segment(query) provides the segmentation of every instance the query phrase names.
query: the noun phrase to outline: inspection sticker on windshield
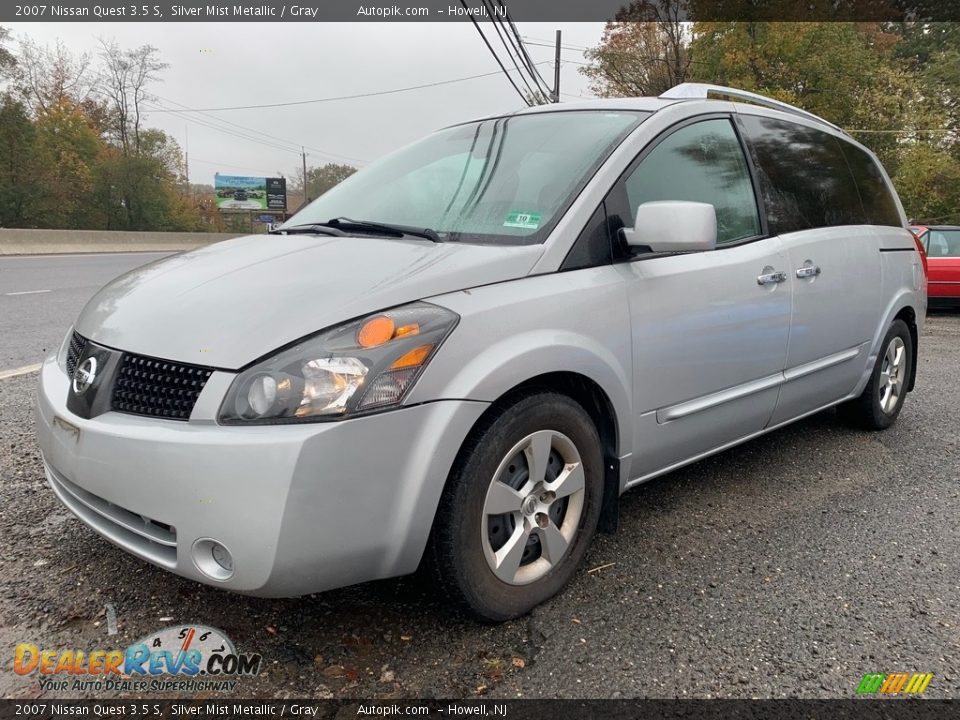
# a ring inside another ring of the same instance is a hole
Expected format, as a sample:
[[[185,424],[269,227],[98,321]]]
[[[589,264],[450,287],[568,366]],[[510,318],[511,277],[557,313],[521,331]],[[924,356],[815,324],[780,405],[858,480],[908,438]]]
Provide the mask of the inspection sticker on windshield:
[[[508,214],[503,224],[504,227],[511,227],[536,230],[540,226],[541,216],[539,213],[522,212],[513,212]]]

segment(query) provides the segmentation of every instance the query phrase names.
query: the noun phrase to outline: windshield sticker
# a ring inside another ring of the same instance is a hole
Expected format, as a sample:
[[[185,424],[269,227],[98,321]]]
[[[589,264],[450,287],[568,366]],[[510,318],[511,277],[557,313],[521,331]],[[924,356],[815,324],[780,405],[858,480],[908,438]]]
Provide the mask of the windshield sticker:
[[[511,227],[535,230],[540,226],[541,216],[539,213],[525,212],[510,212],[507,216],[503,224],[504,227]]]

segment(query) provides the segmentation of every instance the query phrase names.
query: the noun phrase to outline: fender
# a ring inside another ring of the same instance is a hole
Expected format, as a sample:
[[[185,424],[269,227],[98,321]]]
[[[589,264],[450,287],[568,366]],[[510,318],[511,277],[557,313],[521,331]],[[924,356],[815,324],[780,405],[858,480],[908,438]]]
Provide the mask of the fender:
[[[926,303],[918,303],[918,292],[902,288],[891,299],[883,313],[882,319],[875,332],[870,345],[870,351],[865,372],[850,397],[858,397],[863,391],[873,372],[883,339],[896,316],[903,310],[909,308],[915,313],[918,336],[922,330],[926,307]],[[917,363],[913,362],[912,373],[907,390],[912,390],[915,376]],[[914,348],[915,359],[919,348]]]

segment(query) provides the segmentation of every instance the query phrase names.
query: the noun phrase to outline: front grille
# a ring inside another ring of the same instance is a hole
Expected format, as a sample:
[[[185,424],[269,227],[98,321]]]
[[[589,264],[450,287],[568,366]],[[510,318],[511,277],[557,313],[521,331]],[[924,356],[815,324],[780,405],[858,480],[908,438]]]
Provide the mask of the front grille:
[[[73,378],[79,360],[87,344],[87,340],[74,331],[71,337],[66,361],[66,365],[68,377]]]
[[[112,409],[120,412],[185,421],[189,419],[199,395],[213,371],[209,368],[129,354],[123,355],[113,386]]]

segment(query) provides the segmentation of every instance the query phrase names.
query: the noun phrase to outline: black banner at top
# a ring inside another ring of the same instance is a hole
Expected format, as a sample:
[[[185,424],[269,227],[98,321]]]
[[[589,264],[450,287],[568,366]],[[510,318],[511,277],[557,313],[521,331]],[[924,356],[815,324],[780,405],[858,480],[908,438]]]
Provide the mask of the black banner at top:
[[[519,22],[539,21],[562,22],[621,20],[679,21],[960,21],[960,3],[956,0],[636,0],[508,0],[503,4],[478,0],[332,0],[145,0],[99,0],[41,0],[31,3],[0,3],[0,24],[18,21],[45,22],[384,22],[465,21],[490,19],[493,14]]]

